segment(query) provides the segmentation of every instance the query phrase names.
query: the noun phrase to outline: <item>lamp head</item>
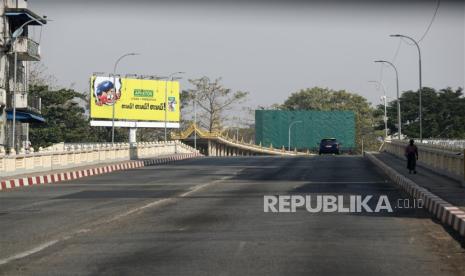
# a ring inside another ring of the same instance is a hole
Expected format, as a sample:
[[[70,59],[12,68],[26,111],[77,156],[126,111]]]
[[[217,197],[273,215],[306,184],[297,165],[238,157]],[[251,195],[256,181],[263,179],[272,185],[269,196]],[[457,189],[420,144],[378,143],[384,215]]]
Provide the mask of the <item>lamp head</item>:
[[[21,27],[17,29],[13,32],[12,37],[15,39],[19,37],[23,32],[24,31],[23,27]]]
[[[402,35],[398,34],[391,34],[390,37],[402,37]]]

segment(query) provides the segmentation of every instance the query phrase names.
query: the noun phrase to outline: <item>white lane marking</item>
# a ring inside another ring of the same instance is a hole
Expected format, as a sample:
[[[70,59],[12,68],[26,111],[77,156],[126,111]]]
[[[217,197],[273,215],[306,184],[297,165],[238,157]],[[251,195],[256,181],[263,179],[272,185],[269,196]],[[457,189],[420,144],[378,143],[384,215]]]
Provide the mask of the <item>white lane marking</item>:
[[[0,259],[0,265],[3,265],[15,260],[23,258],[36,253],[45,249],[55,244],[61,240],[53,240],[48,242],[47,242],[40,245],[36,247],[18,254],[2,259]]]
[[[106,224],[125,217],[137,212],[141,211],[145,209],[153,207],[164,203],[168,203],[174,201],[175,201],[179,198],[186,197],[193,193],[206,187],[226,180],[231,178],[234,176],[227,176],[204,184],[198,185],[193,187],[190,191],[183,193],[177,197],[173,198],[167,198],[154,201],[139,207],[135,208],[123,213],[114,216],[106,220],[102,223],[100,224]]]
[[[151,207],[177,200],[182,197],[185,197],[208,186],[219,183],[232,178],[240,172],[235,172],[230,176],[226,176],[216,180],[203,184],[195,186],[189,191],[182,194],[177,197],[173,198],[168,198],[157,200],[136,208],[134,208],[128,211],[114,216],[100,222],[94,225],[93,229],[85,228],[79,229],[64,237],[43,243],[38,246],[31,249],[0,260],[0,266],[8,263],[31,255],[39,252],[59,242],[62,242],[76,236],[80,234],[91,232],[92,230],[96,230],[99,226],[108,224],[109,223],[121,219],[137,212],[139,212]]]
[[[385,181],[308,181],[309,184],[313,183],[318,184],[370,184],[385,183]]]

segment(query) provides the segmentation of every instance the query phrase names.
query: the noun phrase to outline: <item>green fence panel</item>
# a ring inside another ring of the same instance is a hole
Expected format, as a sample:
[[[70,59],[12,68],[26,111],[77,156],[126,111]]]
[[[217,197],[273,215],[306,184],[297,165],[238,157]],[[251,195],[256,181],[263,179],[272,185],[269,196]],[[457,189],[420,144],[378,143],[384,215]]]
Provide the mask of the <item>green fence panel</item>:
[[[255,126],[256,144],[261,144],[268,147],[272,144],[274,148],[288,147],[289,124],[293,123],[291,130],[291,148],[304,149],[316,149],[322,138],[336,138],[342,145],[342,149],[348,150],[355,147],[355,113],[351,111],[291,111],[269,110],[255,110]]]

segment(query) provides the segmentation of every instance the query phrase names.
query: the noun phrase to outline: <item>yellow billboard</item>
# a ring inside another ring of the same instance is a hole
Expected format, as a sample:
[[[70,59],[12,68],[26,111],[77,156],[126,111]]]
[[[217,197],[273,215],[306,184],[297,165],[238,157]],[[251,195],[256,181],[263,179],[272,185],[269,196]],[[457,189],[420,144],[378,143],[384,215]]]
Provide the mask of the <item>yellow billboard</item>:
[[[98,76],[91,76],[90,118],[95,119],[113,119],[113,105],[115,105],[115,119],[119,120],[140,121],[165,121],[165,106],[167,106],[166,118],[168,122],[179,122],[180,118],[179,101],[179,82],[175,81],[168,81],[112,77]]]

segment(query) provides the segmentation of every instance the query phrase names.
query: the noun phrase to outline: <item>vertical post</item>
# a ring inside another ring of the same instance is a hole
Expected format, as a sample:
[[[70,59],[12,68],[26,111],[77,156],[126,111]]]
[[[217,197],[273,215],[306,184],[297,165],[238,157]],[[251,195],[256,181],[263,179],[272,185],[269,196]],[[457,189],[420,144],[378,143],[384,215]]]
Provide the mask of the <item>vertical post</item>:
[[[290,149],[291,147],[291,129],[294,124],[298,123],[302,123],[302,121],[296,121],[292,122],[289,126],[288,133],[288,151],[292,150]]]
[[[420,142],[424,141],[423,140],[422,121],[422,69],[421,54],[421,50],[419,45],[417,41],[411,37],[405,35],[399,34],[394,34],[389,36],[394,37],[396,37],[405,38],[413,42],[416,47],[417,47],[419,60],[418,59],[419,69],[419,119],[419,134]]]
[[[362,156],[364,156],[364,140],[362,135],[361,144]]]
[[[418,49],[419,57],[419,118],[420,138],[420,142],[424,141],[423,140],[422,121],[422,71],[421,58],[421,54],[420,49],[418,44],[416,43]]]
[[[124,58],[128,56],[131,56],[140,55],[136,53],[128,53],[119,57],[116,61],[113,68],[113,80],[114,92],[114,96],[116,96],[116,73],[117,67],[120,61]],[[115,118],[115,98],[113,98],[112,113],[112,145],[114,145],[114,136],[115,122],[114,124]]]
[[[30,146],[29,137],[29,123],[26,123],[26,130],[27,128],[26,135],[26,142],[25,149],[28,150],[29,150]]]
[[[398,122],[398,139],[401,140],[402,127],[401,118],[401,107],[400,102],[399,87],[399,83],[397,69],[395,69],[396,73],[396,82],[397,94],[397,98]]]
[[[194,95],[194,148],[197,149],[197,133],[196,135],[197,129],[197,124],[196,107],[196,98]]]
[[[136,136],[137,132],[137,128],[130,128],[129,131],[129,142],[132,144],[137,142],[137,138]]]
[[[291,131],[292,123],[289,127],[288,134],[288,151],[290,151],[291,141]]]
[[[376,60],[375,63],[386,63],[390,65],[394,70],[396,75],[396,83],[397,97],[397,101],[398,119],[398,138],[400,141],[401,137],[401,117],[400,102],[399,87],[399,83],[398,72],[396,66],[391,62],[384,60]]]
[[[112,141],[112,145],[114,145],[115,127],[115,98],[113,98],[112,109]],[[113,72],[113,84],[115,92],[114,97],[116,94],[116,79],[115,72]]]
[[[172,77],[171,75],[166,81],[165,86],[165,93],[164,114],[164,141],[166,144],[167,140],[167,106],[168,108],[167,101],[167,97],[168,83]]]
[[[387,122],[388,118],[387,117],[387,97],[385,93],[384,98],[384,116],[385,132],[385,136],[386,140],[388,136],[388,129]]]
[[[463,150],[463,154],[462,156],[464,157],[463,164],[463,175],[462,186],[465,187],[465,149]]]
[[[13,134],[12,141],[12,146],[16,151],[16,104],[17,84],[17,53],[15,50],[14,55],[14,88],[12,100],[13,110],[12,130],[12,136]],[[13,46],[16,42],[16,38],[13,42]]]

